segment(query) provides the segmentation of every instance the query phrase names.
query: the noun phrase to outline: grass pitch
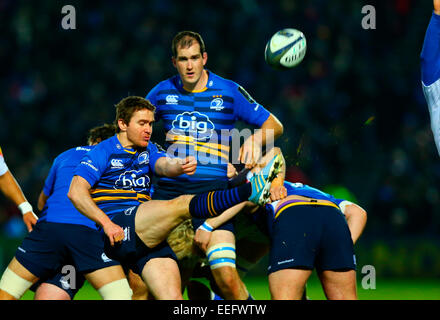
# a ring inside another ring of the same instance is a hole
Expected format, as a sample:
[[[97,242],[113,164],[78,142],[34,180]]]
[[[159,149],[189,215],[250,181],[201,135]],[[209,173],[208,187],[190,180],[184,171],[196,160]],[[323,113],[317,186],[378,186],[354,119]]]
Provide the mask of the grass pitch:
[[[360,300],[440,300],[440,279],[381,279],[378,276],[375,289],[366,289],[362,288],[361,281],[358,282],[358,296]],[[267,278],[263,277],[250,277],[244,279],[248,289],[256,300],[270,300],[270,295],[268,285]],[[314,272],[307,285],[307,296],[312,300],[325,300],[325,296],[320,285],[320,281]],[[99,295],[87,281],[76,296],[74,300],[102,300]],[[21,299],[28,300],[33,299],[34,294],[29,291]],[[183,297],[187,298],[186,293]]]

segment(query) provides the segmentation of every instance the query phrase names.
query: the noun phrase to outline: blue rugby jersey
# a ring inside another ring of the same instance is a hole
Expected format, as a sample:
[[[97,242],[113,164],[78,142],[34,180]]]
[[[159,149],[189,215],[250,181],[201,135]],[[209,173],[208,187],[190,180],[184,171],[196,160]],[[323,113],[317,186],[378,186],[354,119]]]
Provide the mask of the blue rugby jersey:
[[[315,199],[326,200],[330,201],[339,206],[343,199],[338,199],[329,194],[317,189],[301,183],[293,183],[285,180],[284,185],[286,187],[288,196],[293,195],[297,195],[311,198]]]
[[[440,75],[440,16],[434,13],[433,13],[427,29],[421,54],[421,64],[422,88],[428,105],[431,121],[431,127],[438,152],[440,156]]]
[[[284,185],[287,190],[287,196],[296,195],[316,199],[323,200],[327,200],[333,203],[337,206],[345,200],[341,199],[338,199],[329,194],[326,193],[320,190],[301,183],[293,183],[285,180]],[[279,200],[270,204],[266,205],[266,209],[268,212],[268,219],[269,231],[271,228],[271,226],[278,213],[275,212],[275,208]]]
[[[159,150],[154,143],[150,142],[147,147],[140,151],[135,150],[131,148],[123,148],[116,135],[103,141],[92,150],[84,156],[75,171],[75,175],[81,176],[88,181],[92,188],[90,191],[92,198],[100,209],[104,211],[110,218],[124,210],[138,205],[143,202],[151,200],[150,190],[151,186],[151,179],[154,172],[154,167],[157,160],[167,155]]]
[[[43,191],[48,198],[40,216],[38,222],[44,221],[58,223],[64,223],[84,225],[91,228],[96,229],[95,223],[80,213],[73,205],[67,195],[73,175],[75,169],[85,154],[91,150],[94,146],[80,146],[68,150],[57,156],[54,161],[44,184]]]
[[[222,134],[222,129],[229,133],[238,120],[260,127],[266,121],[270,114],[266,109],[255,101],[243,88],[233,81],[225,79],[209,71],[207,86],[204,90],[191,92],[186,91],[178,75],[161,82],[149,92],[146,97],[156,106],[156,120],[162,119],[167,135],[167,143],[166,148],[168,153],[181,158],[190,155],[196,156],[198,164],[195,174],[190,176],[184,175],[174,178],[164,177],[160,180],[169,183],[176,182],[200,182],[216,180],[227,182],[227,164],[229,160],[229,147],[231,138],[229,134]],[[191,184],[185,184],[189,189]]]

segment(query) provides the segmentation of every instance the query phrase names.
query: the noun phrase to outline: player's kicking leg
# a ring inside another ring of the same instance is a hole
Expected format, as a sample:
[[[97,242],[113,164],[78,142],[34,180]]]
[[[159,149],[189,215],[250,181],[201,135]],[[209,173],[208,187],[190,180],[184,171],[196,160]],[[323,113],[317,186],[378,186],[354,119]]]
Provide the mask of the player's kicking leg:
[[[146,202],[140,205],[136,213],[135,220],[136,233],[139,237],[148,247],[152,248],[161,242],[167,237],[171,230],[186,219],[193,217],[206,218],[218,216],[226,210],[240,203],[248,200],[262,206],[269,201],[271,183],[281,169],[282,163],[282,158],[277,154],[262,171],[252,177],[249,183],[243,185],[232,189],[203,193],[199,195],[184,195],[168,201],[160,200],[154,200]]]

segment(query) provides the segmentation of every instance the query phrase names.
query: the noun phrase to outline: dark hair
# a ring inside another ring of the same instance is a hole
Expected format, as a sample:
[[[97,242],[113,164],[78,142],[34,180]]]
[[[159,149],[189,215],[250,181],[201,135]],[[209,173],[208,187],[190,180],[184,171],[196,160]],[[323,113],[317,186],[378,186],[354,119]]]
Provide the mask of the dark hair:
[[[89,145],[95,144],[107,139],[114,135],[116,131],[116,126],[113,124],[103,124],[105,125],[98,126],[93,128],[89,130],[88,135],[87,141]]]
[[[136,96],[130,96],[123,99],[117,104],[115,105],[116,109],[116,119],[115,117],[116,132],[119,132],[120,130],[118,123],[118,120],[121,119],[127,124],[129,123],[133,113],[139,110],[146,109],[150,110],[154,113],[156,108],[150,101],[142,97]]]
[[[202,55],[206,51],[204,42],[200,34],[190,31],[181,31],[173,38],[172,43],[172,54],[175,59],[177,56],[177,48],[178,46],[182,47],[187,48],[191,46],[193,42],[193,40],[195,40],[199,43],[200,47],[200,52]]]

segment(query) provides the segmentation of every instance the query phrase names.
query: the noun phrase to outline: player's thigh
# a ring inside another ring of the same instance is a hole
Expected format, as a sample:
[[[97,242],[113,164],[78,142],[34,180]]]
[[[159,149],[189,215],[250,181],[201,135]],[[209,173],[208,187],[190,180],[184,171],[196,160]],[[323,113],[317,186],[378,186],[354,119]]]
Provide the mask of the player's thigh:
[[[188,213],[188,204],[192,196],[187,196],[185,195],[168,201],[162,200],[154,200],[143,203],[138,207],[135,218],[135,223],[136,233],[139,237],[148,247],[152,248],[164,240],[173,229],[185,219],[191,217]]]
[[[39,278],[35,275],[32,273],[26,268],[14,257],[9,264],[7,268],[13,272],[18,276],[28,281],[33,283],[36,282]]]
[[[49,283],[43,283],[38,286],[38,287],[35,293],[34,300],[71,300],[70,296],[66,291],[59,287],[53,284]]]
[[[177,263],[174,259],[165,257],[155,258],[148,261],[145,265],[142,271],[142,277],[147,285],[149,290],[157,300],[182,300],[183,298],[181,292],[181,283],[180,272]]]
[[[356,286],[356,274],[355,270],[337,271],[326,270],[318,273],[325,294],[328,299],[333,300],[350,300],[357,299]]]
[[[275,272],[269,274],[268,280],[269,282],[269,288],[271,295],[272,299],[277,300],[301,300],[305,285],[313,270],[305,269],[282,269]]]
[[[85,274],[85,278],[90,282],[95,289],[99,289],[105,285],[118,280],[125,279],[126,277],[122,267],[119,265],[114,265],[112,266],[96,270],[89,273]]]

